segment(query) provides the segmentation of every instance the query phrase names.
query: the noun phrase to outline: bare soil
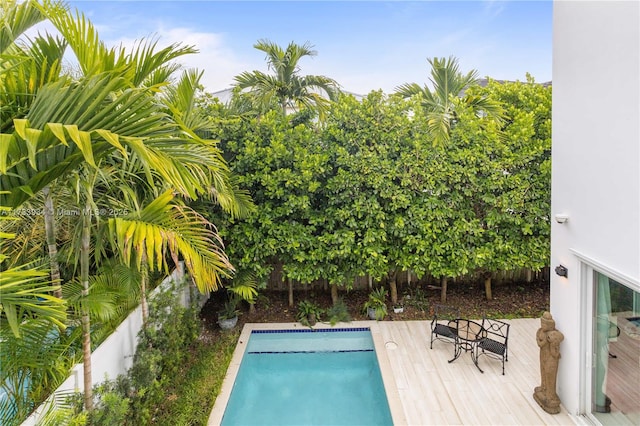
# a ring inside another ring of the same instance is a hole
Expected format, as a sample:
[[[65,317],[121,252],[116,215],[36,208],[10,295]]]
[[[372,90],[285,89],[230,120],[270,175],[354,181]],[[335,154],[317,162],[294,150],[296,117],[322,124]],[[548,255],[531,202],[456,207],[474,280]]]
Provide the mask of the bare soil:
[[[484,315],[494,318],[513,318],[540,317],[544,311],[549,309],[549,287],[547,283],[539,282],[517,283],[494,286],[492,300],[486,300],[484,293],[484,284],[449,284],[446,304],[460,308],[462,317],[471,318],[480,318]],[[313,302],[325,309],[332,305],[329,291],[309,291],[299,290],[294,293],[295,303],[293,307],[288,306],[288,292],[272,291],[261,292],[253,312],[249,312],[248,304],[240,307],[241,313],[238,323],[239,328],[245,323],[296,322],[298,301],[307,300]],[[434,304],[440,304],[440,289],[414,285],[398,287],[398,292],[404,307],[404,313],[393,313],[393,306],[390,299],[387,304],[389,314],[385,317],[384,321],[426,320],[432,317]],[[201,311],[201,316],[206,330],[215,333],[219,328],[217,321],[217,314],[226,299],[225,291],[218,291],[212,295]],[[340,296],[348,307],[352,320],[369,320],[362,308],[368,297],[369,291],[341,291]],[[328,321],[325,315],[321,320]]]

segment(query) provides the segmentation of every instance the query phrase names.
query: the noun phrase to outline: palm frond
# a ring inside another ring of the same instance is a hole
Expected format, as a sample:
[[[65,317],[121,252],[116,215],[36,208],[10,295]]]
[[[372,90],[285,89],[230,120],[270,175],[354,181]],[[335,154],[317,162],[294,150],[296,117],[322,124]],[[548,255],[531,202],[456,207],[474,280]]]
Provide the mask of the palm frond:
[[[154,169],[182,193],[192,198],[199,192],[206,192],[196,177],[190,176],[186,167],[166,161],[173,155],[172,146],[190,147],[195,153],[190,167],[197,163],[195,157],[202,154],[201,150],[208,150],[196,136],[178,132],[179,126],[162,111],[162,106],[156,102],[150,88],[137,88],[114,93],[119,84],[111,74],[107,73],[68,84],[63,79],[48,85],[41,90],[28,115],[28,121],[14,120],[16,131],[11,134],[1,134],[4,143],[0,145],[0,182],[4,188],[11,189],[11,194],[4,199],[15,207],[54,179],[59,178],[75,168],[82,162],[94,164],[96,159],[115,149],[125,153],[124,146],[128,146],[134,153],[144,160],[147,169]],[[212,167],[222,168],[219,157],[205,157],[213,160]],[[168,155],[162,153],[163,148]]]
[[[428,92],[428,89],[422,87],[416,83],[405,83],[395,88],[395,92],[404,98],[408,98],[412,97],[416,95],[424,95],[425,92]]]
[[[334,80],[325,76],[311,75],[300,76],[296,84],[300,87],[305,89],[309,95],[313,91],[326,93],[327,97],[332,101],[336,101],[340,93],[339,84]]]
[[[58,9],[53,9],[45,3],[40,9],[62,35],[75,55],[83,75],[90,76],[105,72],[118,70],[122,73],[128,72],[133,74],[134,70],[127,65],[125,48],[109,48],[100,40],[97,30],[84,14],[76,10],[75,14],[68,10],[63,13]],[[118,80],[122,88],[126,88],[126,84],[130,84],[130,80]]]
[[[171,114],[182,128],[192,132],[196,132],[207,129],[211,126],[208,119],[200,110],[195,108],[195,102],[197,90],[201,87],[200,82],[203,72],[191,69],[182,73],[177,83],[168,88],[164,101],[168,107]]]
[[[60,333],[60,329],[50,322],[42,319],[27,319],[21,323],[22,336],[18,338],[7,329],[0,328],[0,339],[2,346],[0,353],[0,364],[2,368],[0,372],[0,388],[9,398],[11,410],[5,411],[0,404],[0,424],[13,424],[11,421],[17,418],[25,418],[33,409],[34,405],[42,401],[48,394],[59,386],[68,376],[70,369],[77,360],[73,348],[74,341],[72,337]]]
[[[235,178],[231,175],[229,179],[224,185],[211,187],[211,192],[212,200],[220,206],[226,213],[230,214],[232,218],[244,218],[256,210],[256,205],[254,204],[250,194],[247,190],[240,189]]]
[[[6,220],[0,221],[0,232],[4,233],[11,234],[12,238],[4,241],[0,245],[0,257],[7,258],[4,267],[8,268],[31,262],[41,256],[46,251],[46,240],[44,236],[44,224],[41,206],[42,204],[35,199],[33,203],[29,202],[25,203],[19,211],[0,212],[0,214],[6,215]]]
[[[480,115],[490,117],[500,123],[504,122],[506,113],[502,105],[498,102],[485,96],[482,96],[474,94],[467,94],[464,99],[465,103]]]
[[[156,51],[158,39],[152,39],[150,40],[141,40],[137,42],[132,51],[126,58],[127,62],[133,64],[134,68],[133,83],[136,87],[144,84],[148,86],[167,82],[171,75],[168,71],[176,71],[180,66],[170,67],[166,67],[169,62],[184,55],[198,53],[194,46],[183,46],[179,43],[175,43]],[[160,69],[164,69],[163,81],[158,81],[157,76],[153,80],[148,80],[154,73]]]
[[[87,296],[82,296],[83,285],[78,279],[67,281],[63,287],[63,296],[76,318],[79,318],[82,312],[88,312],[92,320],[103,321],[108,321],[116,316],[121,311],[119,302],[126,299],[125,291],[131,290],[130,286],[119,286],[117,281],[118,277],[104,273],[103,274],[93,275],[89,277],[89,292]]]
[[[232,283],[226,289],[237,297],[250,303],[253,303],[258,294],[257,289],[259,285],[258,281],[254,273],[248,270],[240,270],[233,277]]]
[[[16,0],[5,0],[0,6],[0,54],[4,53],[16,40],[20,36],[28,29],[45,19],[44,15],[37,6],[36,0],[30,0],[23,2],[19,2]]]
[[[40,89],[47,84],[56,81],[59,77],[63,55],[66,45],[62,40],[49,36],[45,37],[37,36],[31,43],[29,49],[14,48],[16,58],[8,69],[3,68],[0,74],[0,132],[11,132],[13,128],[13,120],[22,118],[26,116]]]
[[[48,281],[48,272],[33,268],[28,265],[24,265],[7,269],[0,273],[0,314],[0,328],[8,326],[16,337],[21,337],[21,323],[24,318],[40,318],[54,323],[61,328],[65,327],[64,321],[66,317],[64,300],[50,296],[59,286]]]
[[[183,259],[198,288],[204,292],[214,290],[219,286],[221,277],[226,276],[233,270],[223,250],[222,242],[213,225],[190,208],[173,203],[174,197],[168,190],[139,211],[128,216],[112,218],[109,222],[119,254],[127,265],[135,265],[139,269],[144,255],[151,269],[167,269],[167,260],[166,256],[170,255],[174,263],[178,262],[180,255]]]

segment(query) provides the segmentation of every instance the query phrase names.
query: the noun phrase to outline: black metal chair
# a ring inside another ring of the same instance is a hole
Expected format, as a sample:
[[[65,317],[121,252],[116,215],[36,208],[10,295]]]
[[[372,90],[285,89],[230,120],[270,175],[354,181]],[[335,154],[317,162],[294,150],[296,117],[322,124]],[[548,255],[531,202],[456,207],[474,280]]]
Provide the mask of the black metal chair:
[[[430,349],[432,349],[434,340],[439,339],[451,343],[455,343],[457,334],[457,326],[454,321],[460,317],[460,312],[459,308],[443,305],[436,304],[434,307],[434,315],[431,324],[431,336]]]
[[[502,321],[489,319],[485,317],[482,322],[483,332],[485,337],[481,338],[476,347],[476,359],[481,355],[487,355],[502,361],[502,374],[505,375],[505,362],[508,361],[508,339],[510,324]]]
[[[609,340],[615,339],[620,336],[621,331],[619,327],[618,327],[616,323],[610,322],[609,331]],[[612,354],[609,350],[609,357],[613,359],[617,358],[617,355]]]

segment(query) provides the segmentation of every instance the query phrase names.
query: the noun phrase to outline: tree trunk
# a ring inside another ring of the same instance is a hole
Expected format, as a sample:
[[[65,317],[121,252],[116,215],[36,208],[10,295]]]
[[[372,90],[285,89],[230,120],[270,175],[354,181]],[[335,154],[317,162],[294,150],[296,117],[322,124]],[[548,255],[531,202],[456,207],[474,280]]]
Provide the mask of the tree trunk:
[[[526,281],[527,283],[531,283],[533,280],[533,271],[530,269],[526,269]]]
[[[44,217],[43,215],[46,235],[46,240],[48,248],[50,268],[50,276],[53,283],[58,286],[54,291],[54,296],[62,299],[62,292],[61,288],[62,284],[59,266],[57,259],[58,252],[57,251],[55,225],[55,218],[53,202],[49,186],[45,186],[43,189],[43,193],[45,197],[44,204]]]
[[[336,284],[331,284],[331,297],[333,305],[335,305],[338,301],[338,288]]]
[[[93,410],[92,385],[91,346],[90,321],[89,313],[84,299],[81,304],[81,317],[83,341],[84,393],[84,404],[87,411]],[[82,289],[82,295],[83,299],[89,296],[89,265],[90,243],[91,221],[91,210],[88,202],[82,213],[82,229],[80,261]]]
[[[254,314],[256,312],[255,303],[250,303],[249,306],[249,312],[250,314]]]
[[[447,297],[447,287],[448,281],[446,276],[444,276],[440,278],[441,292],[440,299],[441,303],[446,303]]]
[[[292,307],[294,306],[293,287],[293,282],[291,278],[287,278],[288,286],[288,298],[289,306]]]
[[[146,328],[146,326],[149,314],[147,298],[146,294],[147,290],[149,275],[148,261],[147,258],[146,251],[143,250],[141,256],[141,271],[140,269],[141,277],[140,287],[141,295],[141,305],[143,324],[143,328]]]
[[[372,290],[373,288],[372,277],[369,273],[368,276],[368,286],[369,290]]]
[[[393,304],[397,303],[398,298],[397,285],[397,272],[394,272],[392,276],[389,281],[390,288],[390,292],[391,300]]]
[[[491,282],[492,278],[490,273],[485,275],[484,286],[485,284],[485,291],[486,299],[488,300],[492,300],[492,293]]]

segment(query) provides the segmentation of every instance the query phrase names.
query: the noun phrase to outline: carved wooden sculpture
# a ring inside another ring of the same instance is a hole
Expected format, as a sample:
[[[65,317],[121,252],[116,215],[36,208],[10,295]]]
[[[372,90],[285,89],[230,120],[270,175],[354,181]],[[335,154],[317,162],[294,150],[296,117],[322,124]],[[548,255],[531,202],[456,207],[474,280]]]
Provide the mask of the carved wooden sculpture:
[[[537,403],[547,412],[551,414],[556,414],[560,412],[560,400],[556,392],[556,385],[558,366],[560,355],[560,343],[564,339],[564,335],[559,331],[555,329],[555,322],[549,312],[545,312],[541,318],[541,327],[537,332],[536,337],[537,343],[540,348],[540,363],[541,385],[535,388],[533,396]]]

